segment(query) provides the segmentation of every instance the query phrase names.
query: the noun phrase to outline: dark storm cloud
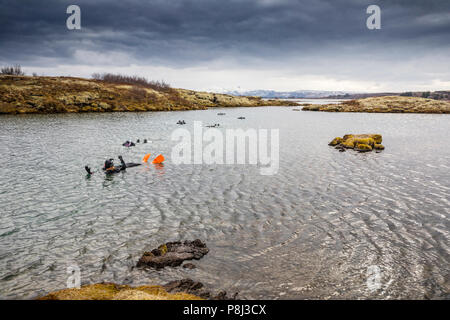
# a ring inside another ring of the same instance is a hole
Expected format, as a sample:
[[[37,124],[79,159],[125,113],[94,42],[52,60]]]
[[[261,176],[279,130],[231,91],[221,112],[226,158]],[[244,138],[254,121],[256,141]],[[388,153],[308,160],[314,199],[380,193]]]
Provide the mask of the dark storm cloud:
[[[0,60],[26,62],[32,60],[45,62],[50,58],[57,58],[69,63],[75,50],[117,51],[125,52],[138,59],[144,59],[174,65],[186,65],[207,60],[222,55],[238,58],[239,53],[243,58],[248,57],[277,59],[286,56],[340,47],[344,50],[351,45],[354,51],[369,44],[373,47],[411,45],[408,41],[414,41],[418,44],[448,47],[450,28],[450,1],[391,1],[279,0],[180,0],[142,1],[132,0],[110,1],[29,1],[2,1],[0,16]],[[365,26],[365,10],[369,4],[378,4],[382,9],[382,31],[369,31]],[[82,11],[82,31],[70,31],[65,28],[66,9],[69,4],[78,4]]]
[[[450,53],[450,0],[347,0],[343,1],[329,0],[125,0],[118,1],[93,0],[0,0],[0,64],[18,63],[35,70],[85,75],[94,67],[98,71],[113,68],[150,67],[165,67],[175,71],[184,68],[207,68],[211,73],[202,76],[207,78],[215,76],[215,81],[219,83],[224,71],[241,70],[234,80],[229,74],[228,84],[236,81],[247,75],[245,70],[271,73],[274,81],[266,83],[266,87],[286,83],[304,83],[298,75],[318,76],[325,80],[316,85],[331,88],[334,83],[346,83],[352,88],[356,81],[371,83],[367,88],[383,90],[402,82],[404,86],[431,86],[437,82],[441,87],[450,83],[450,72],[446,67]],[[71,4],[80,5],[82,30],[71,31],[66,29],[66,7]],[[366,8],[373,3],[381,7],[381,30],[367,30],[366,25]],[[180,85],[201,86],[200,81],[195,82],[196,73],[185,74]],[[260,75],[246,81],[258,88]],[[170,76],[177,81],[182,78],[182,74],[175,76]],[[136,68],[122,71],[136,72]]]

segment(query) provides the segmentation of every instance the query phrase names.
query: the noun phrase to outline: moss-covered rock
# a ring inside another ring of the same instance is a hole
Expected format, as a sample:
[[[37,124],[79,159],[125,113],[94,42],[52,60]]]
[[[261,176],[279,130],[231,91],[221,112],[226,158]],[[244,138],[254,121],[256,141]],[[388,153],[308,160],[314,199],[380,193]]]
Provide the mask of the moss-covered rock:
[[[385,148],[381,144],[382,140],[382,136],[379,134],[347,134],[342,137],[343,138],[337,137],[328,144],[331,146],[335,146],[336,149],[343,151],[346,149],[353,149],[360,152],[366,152],[374,150],[374,149],[378,150],[382,150]]]
[[[186,260],[200,259],[209,252],[209,250],[205,243],[198,239],[191,241],[187,240],[183,242],[168,242],[149,252],[145,252],[139,260],[136,267],[150,267],[158,269],[161,269],[165,267],[176,267],[182,264]]]
[[[343,140],[340,145],[341,145],[345,148],[349,149],[353,149],[355,146],[355,142],[353,138],[348,138],[350,139]]]
[[[203,300],[202,298],[195,295],[183,292],[169,293],[161,286],[147,286],[131,287],[127,285],[119,285],[112,283],[98,283],[96,284],[86,285],[79,288],[64,289],[50,293],[45,296],[37,299],[40,300]]]
[[[372,146],[368,145],[369,144],[357,143],[354,149],[357,151],[363,152],[372,151]]]
[[[331,146],[335,146],[339,144],[343,141],[343,138],[337,137],[333,139],[329,144]]]

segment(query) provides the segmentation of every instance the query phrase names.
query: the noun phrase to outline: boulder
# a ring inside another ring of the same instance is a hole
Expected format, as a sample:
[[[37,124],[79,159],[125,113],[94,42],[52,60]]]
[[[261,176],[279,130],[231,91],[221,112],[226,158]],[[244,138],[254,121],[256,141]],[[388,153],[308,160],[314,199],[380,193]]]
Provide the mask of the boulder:
[[[200,297],[204,299],[213,300],[235,300],[238,293],[236,293],[232,296],[228,297],[226,291],[221,291],[215,295],[209,291],[205,289],[203,284],[200,282],[194,281],[188,278],[186,279],[172,281],[163,286],[164,290],[165,290],[169,293],[174,294],[179,293],[183,293]]]
[[[197,260],[201,258],[209,252],[209,250],[201,240],[197,239],[193,241],[175,242],[168,242],[149,252],[144,252],[143,256],[139,260],[136,267],[146,267],[144,266],[160,269],[167,266],[172,267],[180,266],[185,260]]]
[[[345,149],[353,149],[360,152],[366,152],[374,150],[384,150],[384,146],[381,144],[382,140],[382,136],[379,134],[345,134],[342,138],[338,137],[334,138],[329,144],[331,146],[335,146],[335,148],[341,152],[345,151]]]

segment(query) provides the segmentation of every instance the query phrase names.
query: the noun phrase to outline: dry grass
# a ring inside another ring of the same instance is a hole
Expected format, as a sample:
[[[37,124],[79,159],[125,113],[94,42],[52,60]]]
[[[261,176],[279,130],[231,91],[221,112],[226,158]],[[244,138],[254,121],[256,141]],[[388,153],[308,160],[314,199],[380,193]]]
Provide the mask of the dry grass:
[[[293,105],[289,102],[278,101],[265,101],[259,98],[251,97],[237,97],[229,95],[217,94],[187,90],[161,87],[155,89],[153,85],[131,84],[67,77],[47,77],[13,76],[0,76],[0,114],[2,114],[79,112],[111,112],[146,111],[197,110],[212,107],[258,106],[269,105]]]
[[[383,97],[374,97],[362,99],[345,101],[340,104],[318,105],[312,105],[303,107],[303,110],[310,111],[346,112],[360,112],[383,113],[450,113],[450,101],[436,100],[417,97],[393,96],[385,96]]]

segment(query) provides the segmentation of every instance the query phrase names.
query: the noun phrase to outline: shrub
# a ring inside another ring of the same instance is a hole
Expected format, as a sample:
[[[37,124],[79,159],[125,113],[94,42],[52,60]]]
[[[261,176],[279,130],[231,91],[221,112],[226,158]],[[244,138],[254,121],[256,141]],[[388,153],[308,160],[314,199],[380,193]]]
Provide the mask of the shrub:
[[[169,84],[163,81],[150,81],[143,77],[135,76],[137,75],[131,76],[123,75],[119,74],[103,73],[104,74],[95,73],[91,75],[93,79],[110,83],[121,84],[139,85],[140,86],[153,89],[157,91],[161,91],[168,92],[172,90]]]
[[[6,66],[1,68],[0,73],[0,74],[7,75],[17,75],[22,76],[26,74],[22,71],[22,70],[21,66],[17,64],[13,66]]]

